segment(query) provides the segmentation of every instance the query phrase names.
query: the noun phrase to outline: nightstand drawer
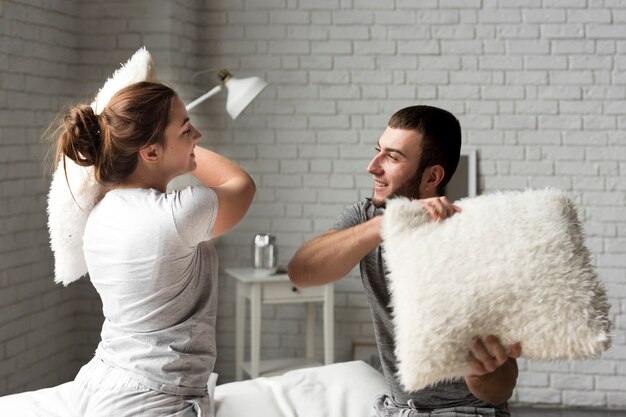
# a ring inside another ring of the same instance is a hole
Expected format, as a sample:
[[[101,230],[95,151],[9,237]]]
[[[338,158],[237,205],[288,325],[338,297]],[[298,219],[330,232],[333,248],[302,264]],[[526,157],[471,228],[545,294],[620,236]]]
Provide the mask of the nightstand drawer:
[[[280,283],[267,283],[262,286],[262,303],[279,303],[283,302],[287,303],[301,301],[323,301],[325,286],[303,288],[299,288],[289,282],[282,282]]]

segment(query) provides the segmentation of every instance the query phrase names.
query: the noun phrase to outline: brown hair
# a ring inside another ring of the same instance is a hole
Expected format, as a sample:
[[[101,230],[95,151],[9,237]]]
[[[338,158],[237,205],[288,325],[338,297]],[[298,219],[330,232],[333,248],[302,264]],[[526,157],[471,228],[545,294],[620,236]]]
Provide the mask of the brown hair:
[[[398,111],[390,118],[388,126],[392,128],[415,130],[421,133],[423,137],[420,164],[417,171],[419,177],[428,166],[441,165],[444,169],[444,177],[438,186],[438,191],[441,196],[446,186],[456,170],[460,158],[461,138],[461,129],[459,121],[450,112],[436,107],[420,105],[405,108]]]
[[[168,123],[171,103],[176,94],[171,88],[160,83],[140,82],[122,89],[115,94],[99,115],[95,114],[91,106],[83,104],[72,107],[62,119],[61,133],[58,135],[55,160],[58,164],[64,154],[82,167],[93,166],[96,180],[101,184],[119,183],[128,177],[137,167],[139,149],[155,143],[162,144],[164,140],[164,131]]]

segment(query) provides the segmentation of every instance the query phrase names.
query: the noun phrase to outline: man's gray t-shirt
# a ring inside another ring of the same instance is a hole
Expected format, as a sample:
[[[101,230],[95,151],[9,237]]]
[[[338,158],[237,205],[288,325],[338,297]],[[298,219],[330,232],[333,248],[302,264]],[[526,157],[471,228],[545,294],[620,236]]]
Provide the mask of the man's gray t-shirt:
[[[489,407],[494,407],[478,399],[471,393],[463,379],[443,383],[415,392],[405,392],[397,378],[397,361],[394,353],[395,349],[391,308],[385,268],[380,245],[364,257],[360,263],[360,270],[363,284],[369,303],[383,372],[389,385],[394,399],[400,404],[406,404],[411,400],[419,410],[431,410],[437,408],[445,408],[462,406]],[[347,207],[336,221],[331,229],[342,230],[365,222],[376,216],[384,213],[384,209],[378,209],[373,206],[370,199],[364,199],[351,206]],[[507,409],[506,404],[495,407],[503,411]]]

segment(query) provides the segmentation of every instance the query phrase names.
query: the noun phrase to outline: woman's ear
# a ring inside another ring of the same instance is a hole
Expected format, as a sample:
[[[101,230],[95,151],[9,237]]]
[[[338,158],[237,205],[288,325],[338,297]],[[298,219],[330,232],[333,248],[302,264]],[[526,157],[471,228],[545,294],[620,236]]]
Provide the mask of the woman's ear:
[[[420,187],[420,191],[421,195],[438,195],[437,190],[439,185],[445,177],[445,171],[442,165],[433,165],[426,168],[423,173],[421,182]]]
[[[139,155],[141,159],[145,162],[149,164],[153,164],[158,162],[161,154],[159,145],[153,144],[145,147],[139,150]]]

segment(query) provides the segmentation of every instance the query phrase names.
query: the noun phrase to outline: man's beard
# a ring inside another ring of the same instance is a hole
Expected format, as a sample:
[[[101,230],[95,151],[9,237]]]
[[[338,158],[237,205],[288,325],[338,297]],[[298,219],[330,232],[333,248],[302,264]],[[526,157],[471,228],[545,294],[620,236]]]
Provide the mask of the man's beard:
[[[420,190],[419,190],[424,169],[420,167],[415,175],[401,185],[382,201],[374,199],[374,191],[372,195],[371,201],[375,208],[385,208],[387,200],[396,197],[405,197],[411,200],[420,199],[421,195]]]

